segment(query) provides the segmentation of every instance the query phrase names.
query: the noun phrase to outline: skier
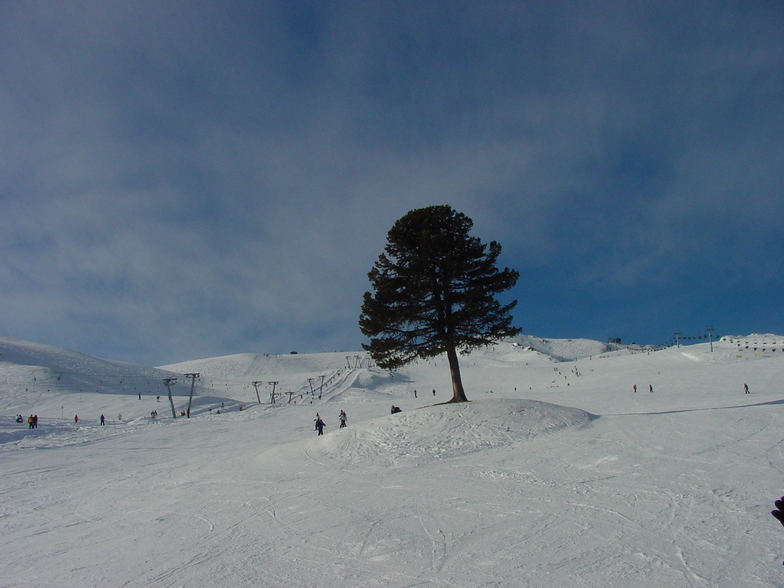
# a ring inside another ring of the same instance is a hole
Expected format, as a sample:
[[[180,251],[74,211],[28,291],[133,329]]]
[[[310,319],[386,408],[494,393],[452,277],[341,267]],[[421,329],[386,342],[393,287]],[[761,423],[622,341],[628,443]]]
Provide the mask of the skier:
[[[16,418],[16,422],[19,423],[23,423],[24,421],[23,416],[22,418],[21,414],[18,414]]]
[[[637,391],[637,387],[635,383],[633,386],[633,390],[635,394]]]
[[[316,415],[316,419],[315,417],[314,422],[315,425],[314,430],[317,430],[319,425],[318,424],[321,419],[320,415],[317,411]]]
[[[341,410],[339,416],[340,424],[340,428],[342,428],[346,427],[347,423],[347,416],[344,410]]]
[[[654,391],[653,388],[652,384],[649,384],[649,392],[653,393],[652,392]]]
[[[321,418],[319,417],[316,421],[316,422],[315,426],[318,431],[318,435],[323,435],[323,430],[326,425],[325,424]]]
[[[79,424],[78,423],[79,418],[77,414],[76,416],[75,414],[74,419],[75,424]]]
[[[104,426],[105,424],[105,417],[102,413],[100,417],[100,422],[101,426]]]
[[[745,382],[744,385],[744,390],[745,394],[750,394],[749,388],[747,384]]]
[[[29,429],[33,429],[34,427],[34,420],[33,415],[30,415],[27,420],[29,427]]]

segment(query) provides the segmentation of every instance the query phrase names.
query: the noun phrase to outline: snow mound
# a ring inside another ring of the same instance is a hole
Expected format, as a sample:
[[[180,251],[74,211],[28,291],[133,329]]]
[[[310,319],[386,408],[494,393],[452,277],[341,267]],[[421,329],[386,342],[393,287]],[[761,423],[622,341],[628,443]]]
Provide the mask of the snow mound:
[[[582,410],[538,401],[509,399],[492,399],[466,403],[438,405],[400,413],[337,430],[309,442],[306,451],[314,460],[324,458],[345,463],[360,463],[382,466],[411,465],[438,459],[448,459],[518,442],[573,427],[587,426],[596,417]]]

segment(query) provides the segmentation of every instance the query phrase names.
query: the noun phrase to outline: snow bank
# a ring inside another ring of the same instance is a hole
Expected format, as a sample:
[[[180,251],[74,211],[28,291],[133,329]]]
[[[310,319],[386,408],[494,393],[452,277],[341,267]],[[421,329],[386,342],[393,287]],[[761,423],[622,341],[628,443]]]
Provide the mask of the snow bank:
[[[382,466],[411,465],[423,460],[447,459],[514,443],[567,428],[588,426],[595,417],[583,410],[536,401],[509,399],[495,399],[456,404],[436,405],[373,420],[327,434],[308,443],[307,450],[309,454],[341,462],[359,462]]]

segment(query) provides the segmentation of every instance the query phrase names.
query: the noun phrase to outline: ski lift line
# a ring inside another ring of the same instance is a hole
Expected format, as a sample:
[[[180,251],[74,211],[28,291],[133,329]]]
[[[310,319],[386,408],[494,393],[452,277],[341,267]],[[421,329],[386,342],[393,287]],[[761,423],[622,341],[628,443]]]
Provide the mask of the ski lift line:
[[[68,386],[68,382],[62,380],[63,376],[77,376],[81,379],[90,378],[100,380],[99,386],[106,388],[112,388],[119,385],[137,390],[140,384],[149,393],[164,386],[169,391],[179,385],[181,388],[189,385],[190,374],[180,374],[176,372],[169,372],[177,375],[166,378],[153,376],[124,373],[118,374],[79,372],[64,370],[55,370],[42,366],[30,366],[34,368],[33,381],[43,373],[57,375],[57,381],[62,382],[60,386]],[[201,392],[215,392],[217,388],[223,386],[234,391],[241,390],[253,390],[253,381],[237,378],[202,376],[198,373],[197,378],[202,381],[197,385],[194,381],[190,382],[192,391],[197,389]],[[340,367],[316,376],[319,380],[319,391],[322,396],[337,379],[345,379],[347,374],[359,368],[368,356],[355,355],[350,357],[353,361],[353,365]],[[310,378],[311,382],[301,386],[295,394],[304,394],[312,390],[311,394],[315,396],[315,390],[312,383],[316,378]]]

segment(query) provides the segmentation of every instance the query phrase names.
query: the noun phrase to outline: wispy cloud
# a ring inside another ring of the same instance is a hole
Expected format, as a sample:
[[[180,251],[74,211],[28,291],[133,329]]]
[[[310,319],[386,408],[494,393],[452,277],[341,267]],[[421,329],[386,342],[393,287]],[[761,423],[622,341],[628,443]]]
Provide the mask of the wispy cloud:
[[[6,301],[0,314],[0,331],[12,335],[126,360],[157,364],[220,353],[355,348],[362,342],[355,323],[366,276],[393,222],[411,208],[446,202],[475,219],[477,235],[504,245],[504,262],[521,271],[519,322],[540,334],[603,337],[623,331],[638,339],[655,339],[667,330],[723,320],[727,329],[783,329],[781,307],[765,298],[768,313],[738,311],[737,305],[686,303],[706,294],[736,301],[742,292],[781,287],[784,57],[784,10],[775,3],[714,1],[695,4],[633,2],[522,4],[499,3],[266,3],[252,5],[171,2],[17,2],[0,4],[0,247],[4,259],[0,279]]]

